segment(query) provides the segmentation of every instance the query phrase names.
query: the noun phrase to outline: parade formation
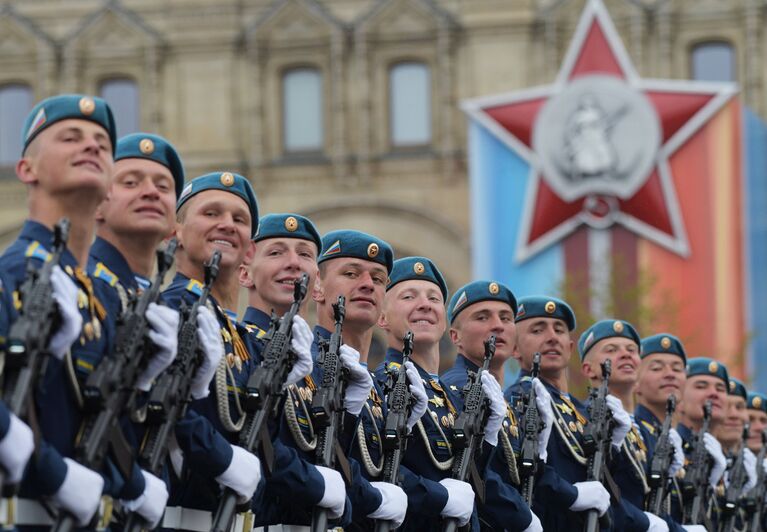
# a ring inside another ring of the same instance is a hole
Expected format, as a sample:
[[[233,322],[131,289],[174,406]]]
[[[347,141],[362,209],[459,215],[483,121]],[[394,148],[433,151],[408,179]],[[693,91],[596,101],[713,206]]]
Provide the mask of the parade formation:
[[[391,245],[374,235],[344,228],[321,235],[311,220],[296,213],[262,213],[248,178],[225,170],[187,179],[180,157],[168,139],[141,132],[117,139],[113,114],[104,99],[70,93],[44,99],[31,110],[22,130],[23,150],[15,174],[27,187],[28,217],[15,241],[0,255],[0,338],[2,398],[0,405],[1,520],[5,530],[324,531],[541,531],[756,531],[766,529],[767,396],[747,389],[716,359],[688,356],[681,340],[669,331],[640,331],[619,316],[591,324],[576,342],[576,316],[568,302],[547,294],[516,298],[510,287],[489,278],[449,288],[437,264],[428,257],[395,257]],[[588,397],[574,397],[568,387],[568,368],[574,352],[591,387]],[[380,367],[367,366],[374,330],[384,331],[388,349]],[[446,333],[459,354],[453,367],[439,375],[440,341]],[[513,357],[522,369],[516,382],[504,382],[504,365]],[[238,293],[245,288],[249,304],[243,316],[236,314]],[[307,322],[310,305],[317,312],[313,329]]]

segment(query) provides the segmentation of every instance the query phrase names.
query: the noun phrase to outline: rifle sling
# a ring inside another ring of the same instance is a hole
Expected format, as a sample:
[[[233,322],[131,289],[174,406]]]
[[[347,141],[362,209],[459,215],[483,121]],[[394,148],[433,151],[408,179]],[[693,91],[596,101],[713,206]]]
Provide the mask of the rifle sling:
[[[121,428],[116,424],[111,430],[109,436],[109,445],[112,456],[120,472],[126,480],[130,479],[133,466],[133,457],[132,448],[125,438]]]
[[[352,483],[352,477],[350,464],[337,438],[334,443],[334,448],[336,456],[336,468],[342,475],[347,487],[351,487]]]

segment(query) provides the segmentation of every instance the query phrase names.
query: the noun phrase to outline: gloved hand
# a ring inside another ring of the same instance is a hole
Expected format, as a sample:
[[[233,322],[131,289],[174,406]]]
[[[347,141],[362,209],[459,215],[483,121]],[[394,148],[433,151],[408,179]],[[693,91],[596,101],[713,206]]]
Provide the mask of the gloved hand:
[[[539,518],[535,513],[531,511],[532,519],[530,525],[522,532],[542,532],[543,528]]]
[[[447,478],[438,482],[448,490],[448,499],[440,515],[446,518],[456,518],[459,522],[459,526],[464,526],[470,521],[474,506],[474,493],[470,484],[451,478]]]
[[[709,479],[709,483],[712,488],[716,488],[726,469],[726,459],[722,451],[721,445],[717,439],[710,433],[705,433],[703,436],[704,446],[709,455],[711,456],[714,462]]]
[[[674,453],[668,472],[669,477],[672,478],[676,476],[677,472],[681,470],[684,464],[685,455],[683,450],[682,439],[678,432],[673,427],[669,431],[669,439],[674,449]]]
[[[22,479],[26,465],[34,449],[34,437],[31,428],[22,421],[14,414],[10,412],[10,421],[8,429],[2,440],[0,440],[0,463],[7,473],[8,476],[6,480],[8,484],[18,484]]]
[[[646,532],[668,532],[669,529],[667,522],[654,514],[649,512],[643,512],[648,517],[649,521],[649,525]]]
[[[171,364],[176,355],[177,349],[179,318],[179,312],[166,306],[150,303],[147,308],[145,315],[150,328],[148,332],[149,339],[157,348],[154,354],[149,360],[147,365],[137,379],[136,388],[142,391],[149,391],[155,378]]]
[[[486,396],[490,402],[490,413],[485,428],[484,440],[492,446],[496,446],[498,442],[498,435],[507,412],[507,405],[499,384],[493,375],[487,371],[481,373],[481,380],[483,389]]]
[[[312,372],[313,364],[311,349],[314,337],[311,329],[305,320],[300,315],[295,315],[291,327],[292,331],[291,348],[296,355],[296,359],[286,381],[287,385],[295,384]]]
[[[687,524],[689,525],[682,525],[682,527],[685,531],[690,532],[708,532],[705,526],[701,525]]]
[[[607,395],[606,401],[613,415],[613,420],[615,425],[613,429],[611,441],[612,445],[616,448],[620,448],[626,436],[630,430],[632,425],[631,419],[629,415],[624,409],[621,400],[612,395]]]
[[[255,455],[238,446],[232,446],[233,453],[231,462],[227,469],[214,480],[231,489],[237,493],[239,497],[238,501],[241,505],[251,499],[256,490],[262,475],[262,471],[260,461]]]
[[[340,348],[340,358],[343,365],[350,370],[350,374],[345,396],[344,401],[344,408],[351,414],[355,416],[359,415],[370,394],[373,384],[371,374],[359,362],[360,355],[355,349],[343,343]]]
[[[746,448],[744,450],[744,459],[743,461],[748,479],[744,487],[744,491],[747,492],[751,490],[756,486],[757,480],[757,458],[750,449]]]
[[[322,466],[315,466],[323,478],[325,487],[322,499],[319,501],[318,506],[328,509],[328,514],[331,519],[336,519],[342,516],[344,511],[346,496],[346,489],[342,477],[338,471]]]
[[[61,320],[60,328],[52,335],[47,349],[51,355],[60,360],[64,357],[71,345],[79,336],[82,328],[83,320],[78,308],[78,288],[74,281],[57,265],[52,267],[51,282],[53,289],[52,296],[56,302]]]
[[[221,359],[224,355],[225,350],[218,321],[212,311],[204,306],[199,306],[197,315],[198,339],[204,355],[204,359],[194,375],[190,387],[192,398],[196,400],[205,398],[210,394],[209,385],[214,376]]]
[[[601,483],[597,481],[585,481],[573,484],[577,490],[578,494],[576,499],[570,507],[570,511],[578,512],[593,509],[598,510],[600,516],[606,513],[610,505],[610,497],[609,493]]]
[[[393,522],[392,530],[398,528],[404,520],[407,509],[407,495],[399,486],[385,482],[371,482],[371,485],[381,493],[382,497],[382,502],[378,508],[367,516],[372,519],[379,519]]]
[[[142,470],[141,472],[145,480],[145,488],[143,493],[137,498],[133,500],[120,500],[121,504],[126,510],[137,513],[150,524],[150,529],[155,529],[163,515],[169,495],[165,483],[160,479],[148,472]]]
[[[537,377],[532,380],[532,385],[536,394],[536,403],[540,417],[545,426],[538,435],[538,450],[540,459],[546,462],[547,458],[547,446],[554,422],[554,413],[552,407],[552,403],[550,395],[541,381]]]
[[[56,507],[66,511],[73,515],[79,527],[84,527],[90,522],[99,507],[104,484],[104,480],[101,475],[83,466],[69,458],[63,458],[68,468],[63,482],[59,489],[50,499],[51,503]]]
[[[406,369],[407,379],[409,383],[409,389],[412,395],[414,402],[410,415],[407,421],[407,429],[409,434],[418,421],[426,411],[428,406],[428,399],[423,382],[417,370],[411,361],[407,361],[405,365]]]

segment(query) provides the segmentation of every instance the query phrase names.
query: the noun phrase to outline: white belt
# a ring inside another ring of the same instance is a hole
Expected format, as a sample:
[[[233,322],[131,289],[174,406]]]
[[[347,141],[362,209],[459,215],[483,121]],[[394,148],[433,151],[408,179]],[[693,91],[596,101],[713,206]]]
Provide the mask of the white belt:
[[[0,523],[5,526],[19,525],[36,526],[41,526],[45,525],[49,526],[54,524],[53,518],[42,504],[35,500],[30,499],[4,498],[0,500]]]
[[[198,532],[206,532],[210,530],[212,526],[212,512],[180,507],[166,507],[162,523],[163,528],[187,530]],[[249,513],[243,514],[236,514],[233,525],[230,529],[233,532],[251,532],[253,529],[253,516]]]

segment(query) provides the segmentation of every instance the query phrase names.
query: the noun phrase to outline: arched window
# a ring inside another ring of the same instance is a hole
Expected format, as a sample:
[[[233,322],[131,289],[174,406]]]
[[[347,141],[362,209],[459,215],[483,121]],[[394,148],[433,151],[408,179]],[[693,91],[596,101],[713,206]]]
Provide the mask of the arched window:
[[[284,72],[282,82],[282,92],[283,114],[282,118],[284,151],[288,153],[313,152],[319,152],[323,150],[323,98],[322,77],[318,69],[307,67],[289,69]]]
[[[133,79],[121,77],[107,79],[100,84],[100,96],[107,101],[113,112],[115,120],[118,138],[128,134],[140,131],[140,111],[139,92],[137,84]]]
[[[24,84],[9,84],[0,86],[0,166],[7,166],[14,165],[21,156],[22,142],[22,129],[26,116],[32,108],[32,92],[30,87]]]
[[[692,77],[694,80],[707,81],[734,81],[736,76],[735,67],[735,59],[733,47],[729,43],[718,41],[713,42],[707,42],[698,44],[692,49],[691,58]]]
[[[390,140],[393,147],[405,147],[430,144],[432,138],[431,123],[431,90],[430,69],[426,64],[418,62],[402,62],[396,64],[390,69],[389,78],[389,108]]]

